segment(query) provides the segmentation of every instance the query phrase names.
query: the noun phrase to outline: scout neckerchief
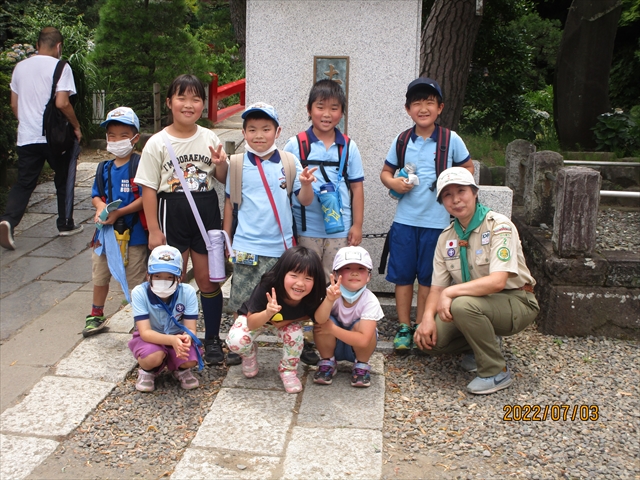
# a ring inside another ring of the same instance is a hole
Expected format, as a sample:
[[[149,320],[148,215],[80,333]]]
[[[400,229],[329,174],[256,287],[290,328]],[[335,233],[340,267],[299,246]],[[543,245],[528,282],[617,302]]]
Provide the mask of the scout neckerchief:
[[[486,207],[477,202],[475,212],[465,231],[460,224],[457,217],[454,222],[454,228],[459,238],[458,244],[460,248],[460,261],[462,277],[462,282],[466,282],[470,280],[470,274],[468,265],[467,252],[468,240],[472,232],[482,224],[486,215],[490,210],[490,208]]]
[[[198,369],[199,371],[203,370],[204,365],[200,349],[202,343],[193,332],[177,321],[173,314],[174,309],[176,305],[179,291],[182,288],[180,283],[173,295],[170,303],[168,306],[162,298],[156,296],[174,324],[176,326],[182,331],[188,334],[191,338],[196,347],[196,351],[198,360]],[[164,334],[166,332],[166,325]]]

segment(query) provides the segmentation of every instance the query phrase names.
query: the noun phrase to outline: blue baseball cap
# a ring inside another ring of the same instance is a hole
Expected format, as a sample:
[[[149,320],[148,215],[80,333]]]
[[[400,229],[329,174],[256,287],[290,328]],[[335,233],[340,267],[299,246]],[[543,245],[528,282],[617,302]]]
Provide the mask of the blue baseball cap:
[[[279,121],[278,116],[274,107],[263,102],[259,102],[251,105],[243,112],[242,117],[245,120],[246,116],[253,112],[260,112],[264,113],[274,120],[279,127]]]
[[[135,113],[131,108],[127,107],[118,107],[107,114],[106,120],[99,125],[104,128],[112,121],[116,121],[120,123],[133,126],[139,131],[140,127],[139,119]]]
[[[178,276],[182,274],[183,259],[181,254],[177,248],[167,245],[162,245],[153,249],[148,260],[148,274],[163,273],[169,273]]]
[[[443,98],[442,92],[440,87],[438,83],[434,80],[426,77],[419,77],[410,83],[407,89],[406,96],[408,98],[411,91],[417,88],[422,88],[427,87],[433,89],[437,94],[441,98]]]

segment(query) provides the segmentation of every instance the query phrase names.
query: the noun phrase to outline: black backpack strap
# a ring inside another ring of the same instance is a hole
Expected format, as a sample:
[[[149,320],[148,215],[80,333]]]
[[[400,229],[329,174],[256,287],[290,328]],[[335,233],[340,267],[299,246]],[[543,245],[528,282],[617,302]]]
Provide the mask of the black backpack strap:
[[[387,260],[389,252],[389,232],[386,237],[381,256],[380,264],[379,266],[378,273],[382,275],[384,274],[386,268]]]
[[[398,163],[397,168],[398,170],[403,168],[404,166],[407,147],[413,131],[413,127],[401,132],[397,138],[396,145],[396,154]]]
[[[101,161],[98,165],[96,169],[95,179],[99,195],[106,204],[107,200],[106,191],[105,188],[105,184],[103,175],[104,171],[104,167],[107,161]]]
[[[65,66],[68,62],[65,60],[59,60],[54,71],[52,83],[52,87],[49,102],[48,103],[54,101],[56,93],[56,88]],[[44,122],[43,123],[42,136],[46,135],[46,132]]]
[[[129,185],[135,200],[141,196],[140,189],[138,185],[134,183],[134,179],[138,169],[140,158],[140,154],[132,153],[129,160],[129,168],[128,172],[129,178]],[[133,230],[134,225],[139,221],[139,212],[134,212],[132,218],[131,226],[129,227]]]
[[[436,162],[436,179],[430,188],[431,192],[435,190],[437,183],[437,179],[442,172],[447,169],[448,163],[448,153],[451,134],[451,129],[437,125],[438,131],[438,137],[436,149],[435,164]]]

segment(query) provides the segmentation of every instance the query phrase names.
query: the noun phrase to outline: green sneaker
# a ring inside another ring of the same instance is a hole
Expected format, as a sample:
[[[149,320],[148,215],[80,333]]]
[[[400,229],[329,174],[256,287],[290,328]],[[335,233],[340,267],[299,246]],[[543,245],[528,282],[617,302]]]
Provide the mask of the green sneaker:
[[[88,337],[99,333],[103,330],[106,325],[106,318],[103,316],[95,316],[87,315],[85,327],[82,332],[83,337]]]
[[[398,353],[409,353],[413,345],[413,339],[414,329],[406,324],[401,324],[399,329],[394,339],[394,350]]]

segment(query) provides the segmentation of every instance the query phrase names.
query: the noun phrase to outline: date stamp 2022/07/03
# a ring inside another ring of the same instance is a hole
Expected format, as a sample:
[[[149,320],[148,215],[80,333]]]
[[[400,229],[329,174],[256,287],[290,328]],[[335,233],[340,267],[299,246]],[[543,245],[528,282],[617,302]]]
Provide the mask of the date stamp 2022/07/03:
[[[545,421],[549,420],[556,421],[565,421],[569,420],[574,421],[578,420],[583,421],[597,421],[599,418],[599,407],[596,405],[574,405],[572,406],[564,404],[546,405],[527,405],[508,404],[503,407],[504,414],[503,421]]]

